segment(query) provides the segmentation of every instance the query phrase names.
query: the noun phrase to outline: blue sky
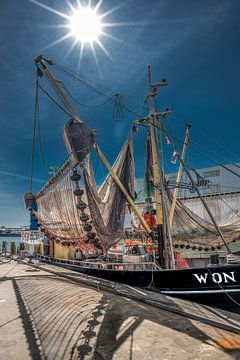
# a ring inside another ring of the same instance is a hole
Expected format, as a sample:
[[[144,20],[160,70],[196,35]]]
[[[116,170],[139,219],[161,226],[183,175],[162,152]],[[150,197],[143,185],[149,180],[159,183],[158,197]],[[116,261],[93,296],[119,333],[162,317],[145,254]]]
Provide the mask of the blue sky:
[[[172,109],[172,116],[168,119],[169,129],[180,137],[185,133],[182,123],[189,122],[193,124],[191,139],[199,143],[222,156],[222,163],[237,161],[239,152],[239,124],[240,110],[239,106],[240,62],[240,4],[238,0],[128,0],[124,1],[104,0],[98,12],[102,13],[115,8],[104,20],[109,23],[116,23],[120,25],[107,28],[108,34],[119,40],[103,37],[99,38],[110,56],[107,56],[99,46],[95,46],[98,66],[89,47],[84,49],[78,75],[95,83],[109,95],[119,92],[123,95],[124,104],[139,112],[147,92],[146,73],[147,65],[151,63],[154,81],[167,78],[169,85],[167,89],[163,89],[157,102],[158,110],[168,106]],[[74,39],[69,38],[53,46],[48,46],[65,34],[67,29],[53,27],[53,25],[62,24],[64,19],[27,0],[1,0],[0,5],[0,54],[1,58],[0,77],[1,88],[0,107],[0,224],[14,225],[27,224],[29,214],[24,210],[22,198],[28,186],[34,104],[35,74],[34,57],[39,53],[77,72],[79,59],[79,45],[66,57]],[[116,122],[112,117],[113,106],[109,104],[97,109],[88,109],[74,104],[83,119],[89,126],[98,130],[98,143],[110,161],[114,160],[129,130],[131,122],[136,119],[125,111],[123,120]],[[61,131],[67,117],[41,94],[40,103],[41,128],[44,157],[48,165],[60,165],[68,158],[61,136]],[[71,83],[61,75],[61,79],[68,85],[75,97],[85,104],[99,104],[104,100],[77,83]],[[44,172],[37,152],[34,173],[34,190],[37,191],[47,179]],[[64,13],[70,10],[65,0],[42,0],[42,3]],[[195,168],[213,165],[209,160],[193,153],[187,159]],[[139,131],[136,143],[136,161],[144,160],[143,151],[144,147],[142,131]],[[232,152],[232,155],[201,135],[196,129],[202,130]],[[139,169],[136,176],[142,176]],[[76,1],[69,0],[74,6]]]

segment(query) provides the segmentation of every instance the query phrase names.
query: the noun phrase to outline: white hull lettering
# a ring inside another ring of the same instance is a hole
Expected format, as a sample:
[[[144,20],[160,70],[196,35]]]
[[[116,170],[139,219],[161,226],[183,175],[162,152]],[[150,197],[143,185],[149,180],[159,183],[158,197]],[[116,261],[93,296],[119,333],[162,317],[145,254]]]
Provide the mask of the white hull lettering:
[[[213,282],[220,284],[218,283],[222,283],[222,275],[219,273],[214,273],[213,272],[212,277]]]
[[[228,283],[228,280],[231,280],[233,282],[237,282],[237,280],[235,280],[235,271],[229,273],[232,275],[226,274],[228,273],[223,273],[224,281],[226,283]]]
[[[199,282],[200,284],[202,283],[206,284],[207,278],[209,274],[207,273],[203,273],[205,274],[193,274]]]
[[[197,274],[193,274],[200,284],[206,284],[209,276],[209,274],[213,282],[218,284],[223,283],[228,283],[229,281],[233,282],[237,282],[235,278],[235,271],[228,273],[223,272],[221,273],[211,273]]]

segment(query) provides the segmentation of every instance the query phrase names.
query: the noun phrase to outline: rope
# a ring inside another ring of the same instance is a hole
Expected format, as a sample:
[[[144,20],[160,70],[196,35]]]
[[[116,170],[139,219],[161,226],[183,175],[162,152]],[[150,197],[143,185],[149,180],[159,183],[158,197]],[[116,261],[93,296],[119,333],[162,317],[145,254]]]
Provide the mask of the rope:
[[[123,96],[120,94],[115,94],[115,100],[113,110],[112,116],[113,120],[118,121],[124,120],[123,119],[123,113],[122,109],[123,101]]]
[[[231,251],[228,245],[225,240],[221,231],[216,222],[216,221],[207,205],[200,192],[199,189],[194,182],[188,168],[184,162],[182,161],[180,156],[178,150],[172,141],[172,140],[169,133],[162,126],[161,129],[167,134],[170,141],[170,144],[174,151],[175,149],[178,160],[182,163],[183,167],[193,186],[197,192],[209,216],[212,222],[215,227],[218,234],[221,238],[229,254],[231,254]],[[159,128],[159,126],[155,124],[153,125]]]
[[[110,101],[114,102],[114,100],[113,98],[108,96],[104,93],[93,86],[89,84],[85,81],[74,75],[67,69],[62,66],[55,63],[53,63],[53,66],[65,73],[68,76],[73,79],[78,81],[79,82],[97,93],[102,96],[106,99],[110,100]],[[141,115],[133,110],[129,109],[129,108],[122,104],[121,103],[121,107],[130,113],[136,116],[141,118]]]
[[[231,301],[239,307],[240,307],[240,303],[238,302],[234,299],[233,298],[229,293],[228,291],[224,289],[220,283],[218,283],[218,285],[220,288]],[[212,277],[212,274],[209,268],[208,269],[208,270]]]
[[[40,88],[46,96],[47,95],[61,110],[71,117],[72,117],[71,113],[67,110],[54,99],[40,84],[38,84],[38,88]]]
[[[81,106],[83,107],[90,108],[95,108],[100,107],[104,105],[110,101],[115,95],[113,95],[108,99],[102,103],[94,105],[89,105],[81,103],[81,102],[74,97],[72,95],[70,92],[62,82],[61,83],[61,84],[63,88],[71,98],[73,100]]]

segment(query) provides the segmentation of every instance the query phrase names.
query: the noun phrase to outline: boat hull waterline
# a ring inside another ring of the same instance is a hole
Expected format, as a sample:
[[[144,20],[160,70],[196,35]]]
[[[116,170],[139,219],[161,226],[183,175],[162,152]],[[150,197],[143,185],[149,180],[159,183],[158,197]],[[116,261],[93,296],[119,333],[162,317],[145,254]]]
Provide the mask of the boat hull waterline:
[[[240,301],[240,264],[233,264],[217,265],[206,267],[184,269],[144,270],[122,270],[122,263],[119,264],[118,269],[112,268],[111,263],[99,263],[98,269],[94,263],[92,267],[88,261],[84,267],[84,262],[73,261],[40,256],[41,261],[48,262],[82,273],[92,276],[108,280],[142,288],[147,288],[160,293],[167,295],[205,303],[213,303],[220,306],[225,306],[229,308],[236,306]]]

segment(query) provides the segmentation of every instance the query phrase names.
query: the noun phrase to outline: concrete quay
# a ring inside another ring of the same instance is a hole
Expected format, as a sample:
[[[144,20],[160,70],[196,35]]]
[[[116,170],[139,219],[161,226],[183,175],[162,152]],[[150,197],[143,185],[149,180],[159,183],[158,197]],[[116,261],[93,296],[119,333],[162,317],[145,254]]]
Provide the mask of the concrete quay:
[[[185,311],[185,316],[154,306],[93,287],[87,286],[88,277],[84,277],[85,283],[78,282],[78,276],[75,272],[48,265],[42,265],[38,269],[27,264],[11,261],[0,265],[0,360],[57,359],[108,360],[112,359],[151,360],[219,360],[240,359],[240,331],[238,331],[238,315],[230,317],[225,314],[207,309],[198,305],[192,305],[180,300],[174,304]],[[210,320],[205,322],[192,315],[194,308],[197,313],[203,312]],[[162,303],[166,302],[173,303],[164,296]],[[218,327],[216,318],[224,325]]]

